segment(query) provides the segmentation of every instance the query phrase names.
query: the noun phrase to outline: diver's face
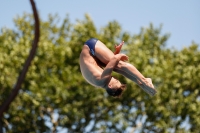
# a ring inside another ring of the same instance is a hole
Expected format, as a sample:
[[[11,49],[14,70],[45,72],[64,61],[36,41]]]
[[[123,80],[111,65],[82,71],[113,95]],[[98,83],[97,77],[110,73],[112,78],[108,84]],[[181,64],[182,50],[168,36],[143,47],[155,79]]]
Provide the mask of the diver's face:
[[[109,88],[120,88],[121,86],[121,85],[120,81],[116,79],[113,77],[112,77],[108,85]]]

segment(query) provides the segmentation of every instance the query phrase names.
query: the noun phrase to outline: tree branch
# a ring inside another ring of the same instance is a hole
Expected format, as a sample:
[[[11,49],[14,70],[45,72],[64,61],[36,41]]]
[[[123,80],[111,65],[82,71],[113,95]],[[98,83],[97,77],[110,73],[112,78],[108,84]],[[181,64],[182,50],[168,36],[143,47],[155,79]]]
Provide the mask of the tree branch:
[[[1,119],[3,115],[3,111],[4,113],[9,107],[9,106],[13,100],[14,100],[18,93],[24,80],[29,67],[35,55],[39,40],[40,32],[39,26],[40,27],[39,23],[39,19],[37,11],[35,4],[33,0],[30,0],[30,1],[32,8],[34,16],[35,22],[35,34],[34,41],[32,43],[32,48],[27,59],[21,72],[17,80],[16,84],[13,89],[7,100],[2,104],[4,105],[1,105],[0,112],[0,117]]]

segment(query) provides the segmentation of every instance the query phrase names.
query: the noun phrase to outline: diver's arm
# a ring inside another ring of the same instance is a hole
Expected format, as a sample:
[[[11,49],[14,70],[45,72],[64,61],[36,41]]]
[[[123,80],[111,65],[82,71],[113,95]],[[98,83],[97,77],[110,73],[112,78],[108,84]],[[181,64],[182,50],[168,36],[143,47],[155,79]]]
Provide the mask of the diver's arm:
[[[124,54],[116,54],[118,55],[114,55],[113,59],[112,57],[111,59],[108,63],[104,69],[104,70],[101,76],[101,79],[110,79],[111,75],[111,74],[113,70],[118,64],[120,60],[124,61],[128,60],[128,56],[127,56]]]

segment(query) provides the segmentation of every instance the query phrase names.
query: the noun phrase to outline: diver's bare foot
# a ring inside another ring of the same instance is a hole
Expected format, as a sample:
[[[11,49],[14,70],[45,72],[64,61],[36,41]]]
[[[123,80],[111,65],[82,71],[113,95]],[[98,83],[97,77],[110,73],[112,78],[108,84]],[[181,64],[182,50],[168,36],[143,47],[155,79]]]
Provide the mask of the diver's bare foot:
[[[143,79],[143,83],[138,85],[146,92],[150,95],[152,96],[156,94],[156,91],[153,84],[152,83],[152,82],[151,78],[143,78],[142,81]],[[141,82],[140,81],[140,83],[141,83]]]
[[[151,78],[146,78],[146,79],[148,83],[147,83],[150,87],[154,88],[154,86],[152,82]]]

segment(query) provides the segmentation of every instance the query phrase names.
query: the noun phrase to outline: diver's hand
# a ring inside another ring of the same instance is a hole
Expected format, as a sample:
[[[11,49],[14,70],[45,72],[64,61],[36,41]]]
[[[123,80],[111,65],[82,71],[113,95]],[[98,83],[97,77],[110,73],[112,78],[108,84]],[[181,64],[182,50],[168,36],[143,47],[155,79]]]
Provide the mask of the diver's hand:
[[[124,41],[122,41],[118,46],[116,43],[115,47],[115,51],[114,54],[116,54],[120,53],[122,47],[124,43]]]
[[[116,54],[115,57],[116,58],[119,60],[124,61],[128,61],[128,56],[124,54],[123,54],[119,53],[121,54]]]

